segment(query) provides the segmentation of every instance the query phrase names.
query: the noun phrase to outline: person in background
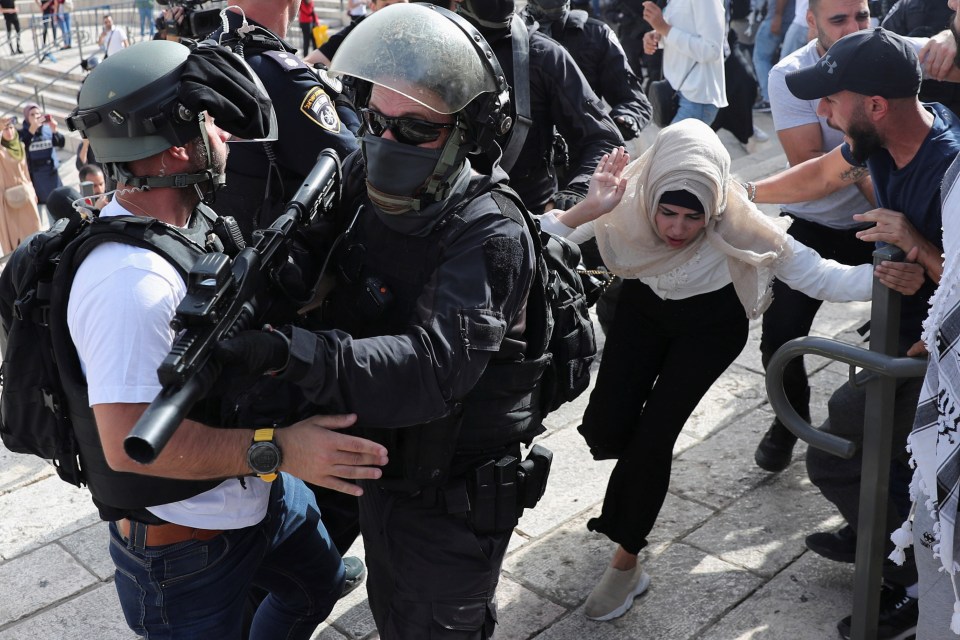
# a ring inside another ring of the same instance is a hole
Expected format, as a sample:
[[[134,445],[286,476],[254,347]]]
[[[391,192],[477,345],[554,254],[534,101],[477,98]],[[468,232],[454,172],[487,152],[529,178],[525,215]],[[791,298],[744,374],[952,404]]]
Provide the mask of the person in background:
[[[141,38],[145,38],[148,28],[151,39],[155,35],[156,29],[156,25],[154,19],[154,0],[136,0],[135,5],[138,11],[138,15],[140,24],[140,34]]]
[[[794,18],[787,29],[780,50],[780,59],[783,59],[807,43],[810,39],[811,28],[807,21],[807,12],[809,5],[809,0],[796,0]]]
[[[644,35],[644,49],[647,54],[652,54],[659,48],[663,48],[663,74],[679,96],[679,109],[672,123],[688,118],[694,118],[711,125],[720,108],[727,106],[724,72],[724,49],[726,45],[725,8],[721,0],[672,0],[663,11],[655,2],[649,0],[643,3],[644,10],[643,17],[654,29]]]
[[[756,34],[753,55],[754,67],[760,91],[759,101],[754,108],[761,113],[770,111],[768,85],[768,75],[773,66],[779,59],[777,52],[783,42],[784,36],[788,28],[793,21],[795,12],[795,0],[766,0],[766,14]]]
[[[303,45],[300,53],[301,57],[306,57],[312,48],[317,49],[313,35],[313,27],[318,24],[318,20],[315,11],[313,0],[301,0],[298,13],[298,21],[302,36]]]
[[[104,59],[129,46],[126,32],[122,27],[114,25],[112,17],[109,13],[103,16],[103,29],[98,38],[98,44],[104,52]]]
[[[58,123],[52,115],[43,113],[36,103],[27,103],[24,108],[24,120],[20,133],[20,137],[27,150],[27,162],[38,201],[42,209],[50,192],[63,185],[59,173],[60,162],[56,149],[65,147],[65,138],[58,130]]]
[[[61,30],[63,41],[62,49],[70,49],[72,45],[71,20],[71,13],[73,4],[73,0],[56,0],[56,18]]]
[[[21,29],[16,4],[16,0],[0,0],[0,11],[3,15],[6,28],[6,33],[11,55],[23,53],[20,39],[21,37]],[[11,31],[14,31],[14,36],[11,38]]]
[[[45,48],[47,45],[47,37],[48,29],[52,28],[53,44],[56,45],[57,41],[57,34],[56,7],[58,0],[34,0],[40,9],[42,17],[42,43]]]
[[[16,117],[6,117],[0,120],[0,253],[5,255],[14,249],[28,236],[40,230],[41,226],[35,191],[31,182],[26,160],[27,156],[26,149],[19,136]]]

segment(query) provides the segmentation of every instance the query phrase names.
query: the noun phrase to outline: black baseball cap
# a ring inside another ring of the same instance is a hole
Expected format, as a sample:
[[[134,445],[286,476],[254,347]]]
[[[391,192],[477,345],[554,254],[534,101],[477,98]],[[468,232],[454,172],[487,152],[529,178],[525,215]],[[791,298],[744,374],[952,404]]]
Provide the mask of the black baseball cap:
[[[835,42],[821,59],[813,65],[788,73],[785,78],[787,86],[793,95],[802,100],[814,100],[846,90],[868,96],[880,96],[888,99],[918,96],[922,75],[918,58],[912,44],[900,35],[879,27],[871,30],[862,30],[848,35]]]

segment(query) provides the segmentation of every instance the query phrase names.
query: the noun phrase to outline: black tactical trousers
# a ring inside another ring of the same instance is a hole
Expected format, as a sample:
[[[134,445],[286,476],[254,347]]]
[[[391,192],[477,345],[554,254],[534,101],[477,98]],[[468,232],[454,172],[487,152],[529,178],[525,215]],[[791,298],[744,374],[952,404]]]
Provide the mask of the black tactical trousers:
[[[369,604],[382,640],[484,640],[492,638],[496,621],[496,606],[494,598],[502,563],[512,531],[489,534],[476,534],[464,514],[448,514],[442,504],[381,489],[375,482],[361,481],[364,493],[360,500],[360,519],[368,569],[367,586]]]

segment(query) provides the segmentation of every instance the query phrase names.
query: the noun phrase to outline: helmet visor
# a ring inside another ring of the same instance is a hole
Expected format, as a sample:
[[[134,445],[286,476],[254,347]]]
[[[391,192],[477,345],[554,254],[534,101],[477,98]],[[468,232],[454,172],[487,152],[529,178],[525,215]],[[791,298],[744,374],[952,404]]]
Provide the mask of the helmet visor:
[[[481,59],[475,46],[461,28],[430,5],[401,3],[388,6],[368,16],[355,27],[340,46],[330,65],[330,73],[352,76],[395,91],[439,113],[450,114],[460,111],[481,93],[496,91],[497,85],[489,64]]]

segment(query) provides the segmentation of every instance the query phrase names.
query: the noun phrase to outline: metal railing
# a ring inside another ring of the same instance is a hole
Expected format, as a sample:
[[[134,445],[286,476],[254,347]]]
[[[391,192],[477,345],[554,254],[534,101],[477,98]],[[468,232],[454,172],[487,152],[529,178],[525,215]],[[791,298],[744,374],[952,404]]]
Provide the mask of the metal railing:
[[[782,423],[792,432],[810,445],[849,460],[856,452],[856,445],[848,440],[818,430],[800,416],[789,402],[783,388],[783,370],[790,361],[806,354],[814,354],[850,364],[850,384],[855,384],[854,377],[856,366],[877,373],[866,382],[866,394],[861,478],[871,480],[861,482],[851,633],[851,640],[871,640],[877,635],[881,578],[886,534],[885,530],[893,431],[896,378],[924,377],[926,367],[925,359],[897,357],[901,296],[875,279],[872,298],[870,351],[830,339],[811,337],[792,339],[775,353],[767,368],[766,387],[771,406]],[[902,261],[904,253],[894,246],[886,246],[876,250],[873,255],[875,265],[884,260]]]

